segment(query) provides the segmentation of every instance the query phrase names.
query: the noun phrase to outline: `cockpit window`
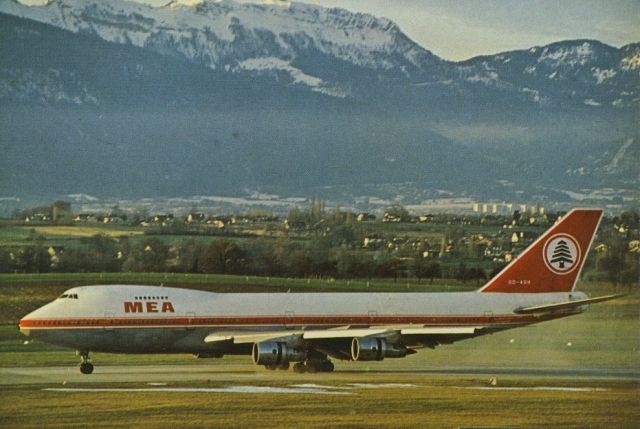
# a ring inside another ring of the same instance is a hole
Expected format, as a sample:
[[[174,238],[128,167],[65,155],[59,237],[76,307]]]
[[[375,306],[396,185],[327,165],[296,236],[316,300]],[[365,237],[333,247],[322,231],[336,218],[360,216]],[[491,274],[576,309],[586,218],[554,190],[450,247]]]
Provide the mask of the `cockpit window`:
[[[66,294],[66,293],[59,296],[59,299],[78,299],[78,294]]]

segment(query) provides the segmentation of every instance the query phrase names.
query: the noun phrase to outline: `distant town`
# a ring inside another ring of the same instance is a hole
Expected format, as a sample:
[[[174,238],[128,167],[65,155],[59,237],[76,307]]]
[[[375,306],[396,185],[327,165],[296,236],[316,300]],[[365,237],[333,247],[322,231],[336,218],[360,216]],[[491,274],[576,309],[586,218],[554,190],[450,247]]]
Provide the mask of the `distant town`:
[[[219,214],[195,209],[185,213],[122,209],[116,206],[107,211],[78,211],[72,202],[64,201],[17,211],[0,221],[0,273],[84,272],[153,272],[206,273],[306,278],[380,278],[431,281],[435,279],[454,279],[464,282],[481,282],[496,274],[565,212],[549,212],[540,204],[472,203],[468,214],[426,213],[417,214],[398,204],[390,205],[380,215],[337,206],[329,208],[323,200],[312,197],[303,205],[295,205],[284,215],[265,209],[235,214]],[[605,216],[588,260],[584,276],[588,280],[605,280],[620,284],[637,284],[639,279],[640,239],[638,210],[628,210],[617,216]]]

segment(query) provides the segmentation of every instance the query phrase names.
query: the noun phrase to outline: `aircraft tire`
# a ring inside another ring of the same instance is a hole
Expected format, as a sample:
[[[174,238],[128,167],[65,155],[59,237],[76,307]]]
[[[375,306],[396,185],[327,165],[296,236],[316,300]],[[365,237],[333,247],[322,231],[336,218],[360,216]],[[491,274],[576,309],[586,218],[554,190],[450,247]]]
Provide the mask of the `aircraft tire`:
[[[91,363],[87,362],[84,362],[80,364],[80,372],[83,374],[87,374],[87,375],[92,373],[94,369],[94,367]]]
[[[321,366],[322,373],[323,372],[333,372],[335,368],[335,367],[332,361],[327,360],[329,361],[324,361]]]

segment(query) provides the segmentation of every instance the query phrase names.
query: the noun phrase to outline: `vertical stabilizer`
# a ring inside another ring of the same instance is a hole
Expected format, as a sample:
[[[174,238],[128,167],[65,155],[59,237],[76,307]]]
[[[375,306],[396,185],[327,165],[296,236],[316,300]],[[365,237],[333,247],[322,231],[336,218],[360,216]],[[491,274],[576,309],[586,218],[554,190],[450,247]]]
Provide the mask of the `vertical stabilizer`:
[[[584,264],[591,244],[603,213],[601,209],[573,209],[563,217],[561,221],[548,230],[495,277],[488,282],[479,292],[501,292],[524,293],[561,292],[572,291]]]

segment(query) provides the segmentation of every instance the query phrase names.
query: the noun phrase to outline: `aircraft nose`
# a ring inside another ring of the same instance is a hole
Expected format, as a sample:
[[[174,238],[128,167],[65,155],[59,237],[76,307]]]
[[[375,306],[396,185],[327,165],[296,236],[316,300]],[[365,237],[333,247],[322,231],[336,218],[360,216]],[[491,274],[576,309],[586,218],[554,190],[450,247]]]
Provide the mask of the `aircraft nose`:
[[[26,336],[30,336],[29,321],[30,320],[26,317],[20,320],[19,325],[19,329],[22,334]]]
[[[19,325],[19,329],[21,333],[27,336],[30,336],[31,330],[30,328],[33,326],[34,321],[36,314],[37,313],[38,313],[40,309],[38,309],[26,315],[20,320]]]

